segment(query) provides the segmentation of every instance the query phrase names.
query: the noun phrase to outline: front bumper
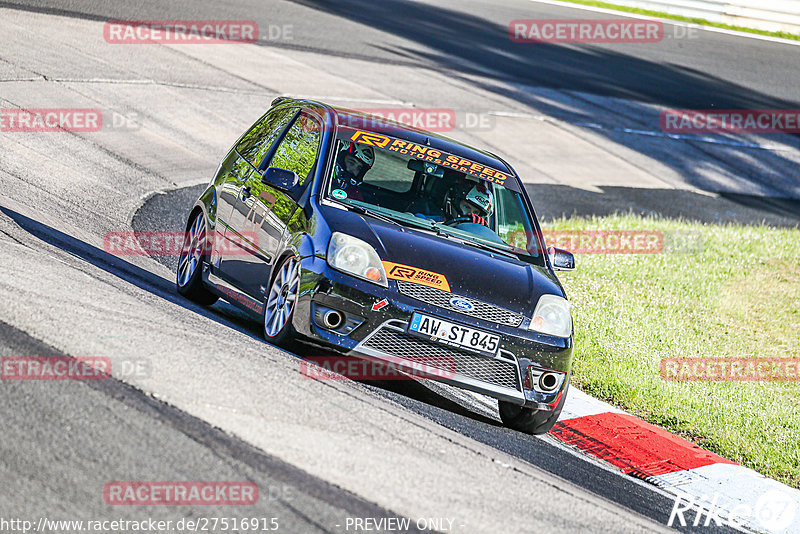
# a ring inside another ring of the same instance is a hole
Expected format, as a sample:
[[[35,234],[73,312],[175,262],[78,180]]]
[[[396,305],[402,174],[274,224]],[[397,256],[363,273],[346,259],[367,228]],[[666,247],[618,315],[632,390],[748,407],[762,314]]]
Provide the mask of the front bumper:
[[[571,368],[572,341],[527,330],[527,321],[516,328],[468,316],[408,296],[399,292],[395,281],[390,280],[388,289],[332,270],[321,257],[309,257],[301,261],[301,290],[294,314],[294,327],[301,334],[347,355],[388,362],[403,368],[417,369],[419,365],[445,367],[437,380],[522,406],[545,411],[553,410],[566,389]],[[499,335],[501,340],[499,353],[493,357],[450,346],[409,334],[407,328],[413,311],[435,315],[447,320]],[[322,310],[337,310],[347,317],[346,326],[337,330],[326,328],[320,320]],[[555,376],[556,386],[542,389],[538,380],[543,372]],[[451,362],[446,367],[436,363],[443,361]]]

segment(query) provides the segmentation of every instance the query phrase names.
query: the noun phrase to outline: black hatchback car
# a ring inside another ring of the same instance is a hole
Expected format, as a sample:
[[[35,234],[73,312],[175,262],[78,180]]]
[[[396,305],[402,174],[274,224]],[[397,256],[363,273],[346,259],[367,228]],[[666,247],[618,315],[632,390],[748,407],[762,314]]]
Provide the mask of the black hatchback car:
[[[498,157],[435,134],[314,101],[281,98],[234,144],[189,215],[184,251],[179,260],[177,288],[182,295],[207,306],[221,297],[262,321],[266,340],[279,345],[300,337],[344,355],[391,363],[403,369],[440,369],[437,380],[497,398],[502,421],[511,428],[534,434],[547,433],[559,417],[569,387],[573,346],[571,309],[554,271],[574,268],[573,255],[557,249],[545,250],[542,234],[525,189],[512,168]]]

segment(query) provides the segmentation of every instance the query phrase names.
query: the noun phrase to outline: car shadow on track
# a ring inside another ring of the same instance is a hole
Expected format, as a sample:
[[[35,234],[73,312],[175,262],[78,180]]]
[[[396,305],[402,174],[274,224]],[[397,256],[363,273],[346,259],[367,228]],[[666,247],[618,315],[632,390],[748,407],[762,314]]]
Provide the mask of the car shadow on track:
[[[454,399],[449,398],[432,390],[423,383],[415,379],[410,378],[406,380],[376,381],[358,381],[365,385],[381,389],[387,393],[391,393],[405,397],[445,411],[489,425],[499,427],[503,426],[498,419],[494,419],[477,413],[472,408],[464,406]]]

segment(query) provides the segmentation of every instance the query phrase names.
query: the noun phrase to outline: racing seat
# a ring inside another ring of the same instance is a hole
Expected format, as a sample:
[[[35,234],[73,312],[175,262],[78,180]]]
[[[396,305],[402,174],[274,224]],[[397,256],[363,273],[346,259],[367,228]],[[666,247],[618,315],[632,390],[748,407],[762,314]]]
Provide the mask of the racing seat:
[[[433,217],[444,217],[445,214],[442,205],[444,197],[449,187],[449,183],[441,178],[429,176],[416,197],[408,205],[405,211],[412,213],[419,213]]]

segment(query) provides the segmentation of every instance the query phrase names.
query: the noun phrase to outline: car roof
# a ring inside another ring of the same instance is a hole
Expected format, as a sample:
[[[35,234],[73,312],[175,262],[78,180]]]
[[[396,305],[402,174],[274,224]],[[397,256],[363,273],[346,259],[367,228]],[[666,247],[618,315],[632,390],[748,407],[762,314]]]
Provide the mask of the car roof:
[[[315,109],[319,112],[328,114],[332,124],[345,128],[359,129],[409,141],[445,152],[457,155],[508,174],[518,183],[519,179],[513,169],[503,160],[490,152],[478,149],[461,142],[439,134],[420,129],[364,112],[330,105],[318,101],[279,97],[273,101],[273,105],[289,103]]]

